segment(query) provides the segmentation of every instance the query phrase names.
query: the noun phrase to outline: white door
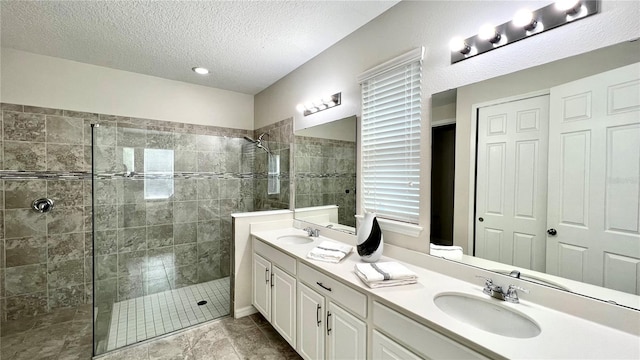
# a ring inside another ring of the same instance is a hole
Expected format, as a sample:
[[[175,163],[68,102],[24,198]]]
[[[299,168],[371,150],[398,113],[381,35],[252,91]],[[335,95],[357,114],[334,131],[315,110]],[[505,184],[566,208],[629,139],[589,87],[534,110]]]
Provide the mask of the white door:
[[[302,283],[298,283],[298,295],[297,338],[298,345],[297,350],[302,357],[307,360],[313,360],[324,359],[325,349],[325,301],[324,297]]]
[[[544,272],[545,261],[546,201],[547,167],[547,144],[549,97],[546,95],[480,108],[478,114],[477,178],[476,183],[475,255],[487,259]]]
[[[565,84],[551,89],[551,102],[549,175],[548,226],[556,231],[556,236],[548,235],[547,269],[549,273],[572,279],[640,295],[640,205],[640,63],[631,65]]]
[[[272,280],[272,319],[271,321],[273,326],[294,349],[296,345],[296,279],[285,272],[276,266],[272,266],[273,277]]]
[[[327,313],[327,319],[328,351],[327,359],[331,360],[336,359],[366,359],[366,341],[367,335],[366,328],[366,324],[344,310],[333,302],[329,302]]]
[[[394,341],[383,335],[376,330],[374,330],[372,340],[372,356],[373,360],[419,360],[422,359]]]
[[[271,294],[270,279],[271,265],[269,261],[254,253],[253,255],[252,298],[252,303],[257,310],[264,316],[267,321],[271,321]]]

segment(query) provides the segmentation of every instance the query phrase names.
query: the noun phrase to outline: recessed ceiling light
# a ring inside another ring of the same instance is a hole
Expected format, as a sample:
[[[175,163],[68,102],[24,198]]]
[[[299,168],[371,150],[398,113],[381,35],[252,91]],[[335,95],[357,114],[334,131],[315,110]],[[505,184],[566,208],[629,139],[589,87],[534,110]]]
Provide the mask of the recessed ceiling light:
[[[209,70],[205,68],[201,67],[193,67],[192,70],[196,73],[201,75],[205,75],[209,74]]]

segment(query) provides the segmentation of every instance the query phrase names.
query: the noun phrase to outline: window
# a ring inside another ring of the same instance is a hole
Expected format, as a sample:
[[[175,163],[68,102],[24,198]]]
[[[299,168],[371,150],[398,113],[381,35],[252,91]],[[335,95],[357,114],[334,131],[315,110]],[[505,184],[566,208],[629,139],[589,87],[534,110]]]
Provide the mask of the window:
[[[174,171],[174,150],[150,149],[144,149],[144,193],[145,199],[153,200],[158,199],[168,199],[173,195],[174,189],[173,173]]]
[[[421,78],[421,69],[423,49],[419,48],[368,71],[359,78],[362,88],[362,123],[361,140],[362,168],[362,204],[365,211],[375,212],[381,218],[417,224],[419,212],[420,171]]]

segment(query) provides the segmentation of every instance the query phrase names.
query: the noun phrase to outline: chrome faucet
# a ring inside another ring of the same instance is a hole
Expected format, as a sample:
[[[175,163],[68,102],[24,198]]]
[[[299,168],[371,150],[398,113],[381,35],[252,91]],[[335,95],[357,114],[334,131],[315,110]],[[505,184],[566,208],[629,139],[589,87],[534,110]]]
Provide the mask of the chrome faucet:
[[[319,229],[314,229],[310,227],[305,228],[303,230],[307,232],[308,236],[313,237],[318,237],[319,235]]]
[[[512,303],[519,303],[519,299],[517,290],[519,290],[529,294],[529,291],[521,287],[514,285],[509,285],[506,291],[503,290],[502,286],[496,285],[494,284],[492,279],[481,276],[476,276],[485,280],[485,286],[483,289],[483,293],[488,295],[494,298],[502,301],[506,301]]]

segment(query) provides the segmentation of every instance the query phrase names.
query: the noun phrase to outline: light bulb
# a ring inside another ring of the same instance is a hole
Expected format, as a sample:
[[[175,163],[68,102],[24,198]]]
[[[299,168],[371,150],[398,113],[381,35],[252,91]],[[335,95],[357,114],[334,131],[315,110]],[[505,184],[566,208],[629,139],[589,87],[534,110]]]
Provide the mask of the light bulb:
[[[469,53],[470,49],[469,45],[465,43],[465,41],[460,37],[456,37],[452,38],[449,44],[451,52],[460,52],[464,54],[465,54]]]
[[[310,102],[305,102],[304,105],[305,109],[309,110],[313,108],[314,107],[313,103],[309,101]]]
[[[327,95],[322,97],[322,101],[325,103],[329,103],[329,102],[333,101],[333,95]]]
[[[513,19],[513,23],[516,27],[520,27],[524,28],[529,31],[534,29],[537,24],[537,20],[533,18],[533,13],[527,9],[521,9],[515,14]]]
[[[479,31],[478,36],[481,40],[487,40],[492,43],[496,43],[500,41],[500,34],[498,34],[494,26],[493,26],[489,24],[486,24],[481,27]]]
[[[296,110],[300,112],[304,112],[305,108],[306,107],[302,104],[298,104],[296,107]]]
[[[196,73],[201,75],[205,75],[209,74],[209,70],[205,68],[201,67],[194,67],[193,66],[192,71],[196,72]]]

